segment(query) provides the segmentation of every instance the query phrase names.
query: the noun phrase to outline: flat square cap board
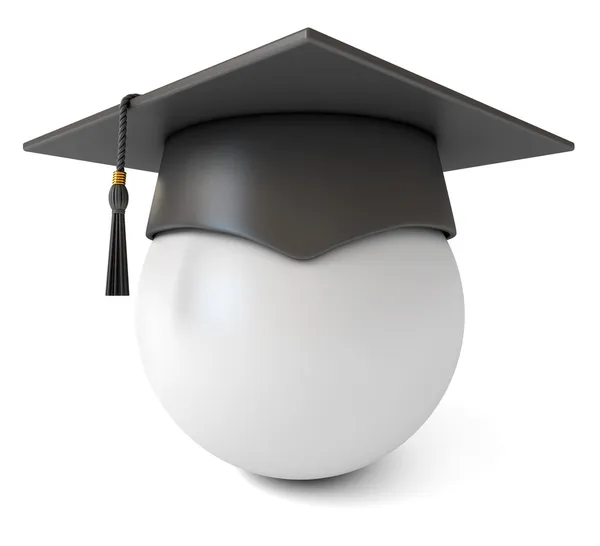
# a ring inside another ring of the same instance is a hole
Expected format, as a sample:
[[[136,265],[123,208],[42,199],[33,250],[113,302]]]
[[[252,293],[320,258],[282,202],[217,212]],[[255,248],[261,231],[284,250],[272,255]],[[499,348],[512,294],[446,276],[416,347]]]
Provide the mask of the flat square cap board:
[[[573,143],[499,111],[311,29],[306,29],[133,99],[130,104],[128,121],[127,167],[158,172],[166,139],[178,131],[207,121],[238,116],[273,113],[338,113],[389,119],[421,128],[435,136],[443,169],[447,171],[567,151],[574,149]],[[113,165],[115,161],[118,105],[23,144],[26,151]],[[133,90],[115,90],[119,96]]]

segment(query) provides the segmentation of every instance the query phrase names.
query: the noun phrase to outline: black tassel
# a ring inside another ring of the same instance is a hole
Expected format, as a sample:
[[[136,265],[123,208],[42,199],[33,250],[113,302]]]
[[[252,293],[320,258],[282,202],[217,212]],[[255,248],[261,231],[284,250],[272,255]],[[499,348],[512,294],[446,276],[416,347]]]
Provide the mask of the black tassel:
[[[127,257],[125,221],[125,211],[127,207],[129,198],[125,184],[126,180],[125,163],[127,124],[127,112],[130,100],[139,95],[131,94],[123,98],[120,104],[119,115],[118,136],[116,170],[113,174],[113,183],[109,193],[109,203],[112,210],[112,218],[106,287],[106,296],[129,296],[128,266]]]
[[[128,270],[125,223],[125,210],[128,204],[128,192],[124,183],[113,183],[109,193],[109,203],[112,210],[112,217],[108,266],[106,288],[106,296],[129,296]]]

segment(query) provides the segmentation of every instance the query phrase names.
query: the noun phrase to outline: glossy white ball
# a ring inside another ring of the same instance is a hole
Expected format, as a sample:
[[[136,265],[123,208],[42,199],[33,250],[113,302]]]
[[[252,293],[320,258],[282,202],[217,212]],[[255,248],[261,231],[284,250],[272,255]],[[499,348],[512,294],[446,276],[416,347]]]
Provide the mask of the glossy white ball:
[[[196,230],[171,232],[157,236],[150,247],[141,278],[137,307],[137,327],[142,359],[150,383],[169,414],[190,437],[215,456],[247,471],[276,478],[315,479],[346,473],[368,465],[402,444],[425,422],[440,401],[452,377],[460,352],[464,323],[464,306],[460,277],[448,243],[441,232],[420,228],[403,228],[359,239],[309,261],[297,261],[241,238]]]

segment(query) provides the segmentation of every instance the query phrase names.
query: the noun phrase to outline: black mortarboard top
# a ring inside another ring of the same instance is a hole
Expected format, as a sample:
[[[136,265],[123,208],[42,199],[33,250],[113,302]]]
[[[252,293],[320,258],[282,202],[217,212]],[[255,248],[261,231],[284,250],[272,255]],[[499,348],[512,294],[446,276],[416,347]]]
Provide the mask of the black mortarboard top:
[[[148,229],[150,238],[162,231],[180,228],[198,228],[233,233],[266,245],[295,258],[307,259],[359,236],[404,225],[420,225],[438,228],[451,237],[456,233],[441,172],[573,150],[574,144],[568,141],[313,30],[306,29],[178,81],[142,95],[24,144],[27,151],[108,164],[115,163],[119,114],[128,121],[126,166],[160,173]],[[215,169],[216,158],[231,167]]]

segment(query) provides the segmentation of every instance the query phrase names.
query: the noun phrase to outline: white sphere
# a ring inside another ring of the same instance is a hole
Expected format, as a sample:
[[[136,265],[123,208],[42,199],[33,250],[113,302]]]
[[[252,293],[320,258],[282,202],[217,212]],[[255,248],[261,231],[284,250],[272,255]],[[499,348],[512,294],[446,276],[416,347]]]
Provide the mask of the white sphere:
[[[312,260],[298,261],[238,237],[196,230],[168,232],[156,237],[149,250],[138,289],[137,326],[142,359],[150,383],[169,414],[190,437],[215,456],[247,471],[271,477],[294,479],[315,479],[346,473],[368,465],[402,444],[425,422],[440,401],[453,375],[461,348],[464,323],[464,306],[460,277],[450,248],[442,232],[421,228],[402,228],[374,235],[344,245]]]

